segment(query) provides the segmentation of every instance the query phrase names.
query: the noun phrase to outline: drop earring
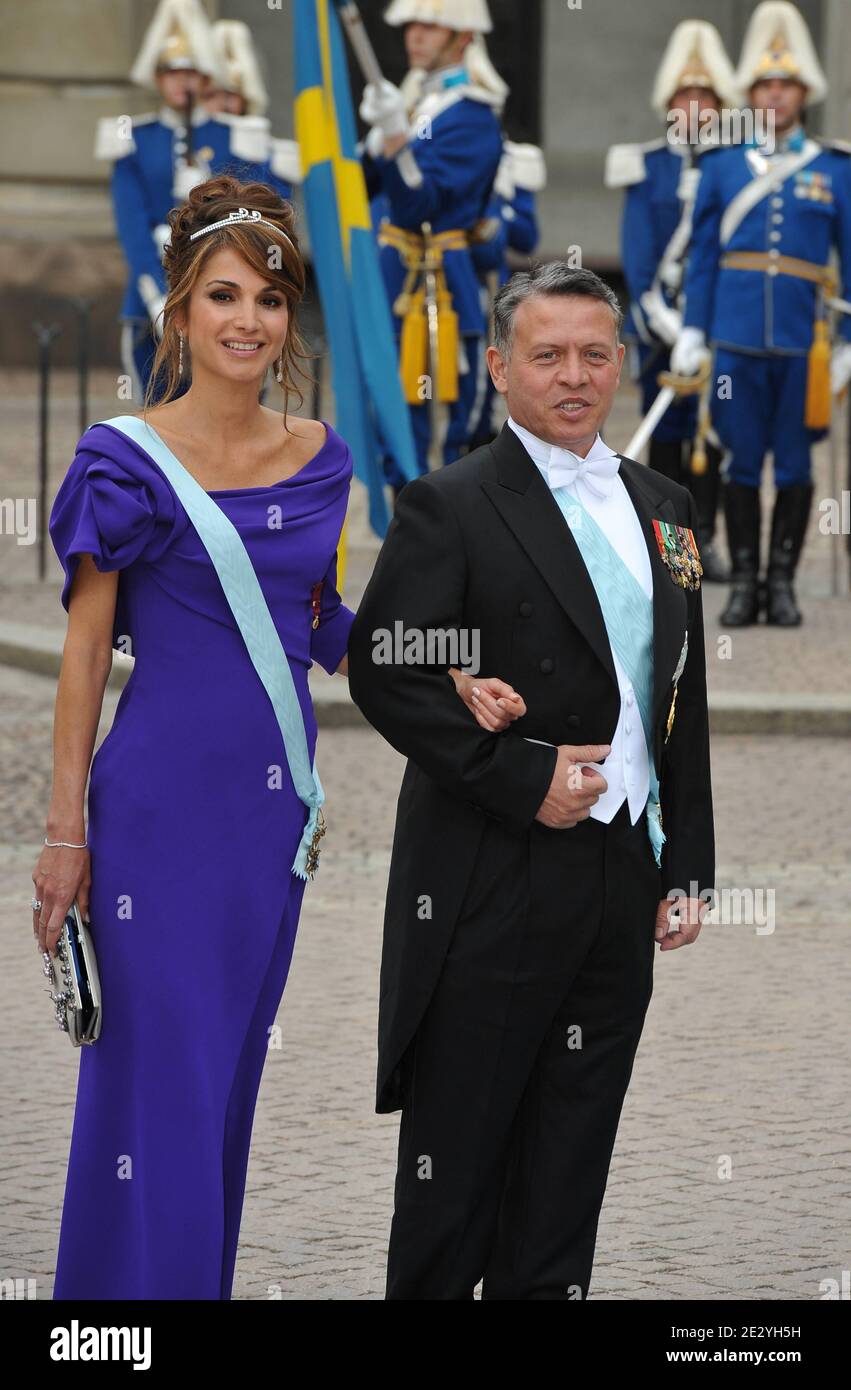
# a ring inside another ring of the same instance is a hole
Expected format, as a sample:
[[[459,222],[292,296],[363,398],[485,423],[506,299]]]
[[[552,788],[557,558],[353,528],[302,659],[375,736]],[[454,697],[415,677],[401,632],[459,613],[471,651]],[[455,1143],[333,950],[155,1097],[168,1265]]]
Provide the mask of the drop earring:
[[[183,376],[183,335],[182,331],[178,330],[179,342],[179,348],[178,371],[179,376]]]
[[[283,383],[283,349],[276,365],[276,379],[279,383]]]

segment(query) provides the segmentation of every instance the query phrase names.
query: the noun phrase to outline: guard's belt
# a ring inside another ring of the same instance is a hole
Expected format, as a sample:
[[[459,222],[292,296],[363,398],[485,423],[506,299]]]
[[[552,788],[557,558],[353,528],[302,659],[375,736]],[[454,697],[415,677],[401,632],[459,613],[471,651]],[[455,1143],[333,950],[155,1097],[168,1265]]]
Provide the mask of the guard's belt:
[[[832,266],[815,263],[799,258],[762,252],[741,251],[724,253],[720,260],[721,267],[735,269],[766,272],[773,269],[776,273],[806,280],[821,285],[827,289],[836,289],[836,272]]]

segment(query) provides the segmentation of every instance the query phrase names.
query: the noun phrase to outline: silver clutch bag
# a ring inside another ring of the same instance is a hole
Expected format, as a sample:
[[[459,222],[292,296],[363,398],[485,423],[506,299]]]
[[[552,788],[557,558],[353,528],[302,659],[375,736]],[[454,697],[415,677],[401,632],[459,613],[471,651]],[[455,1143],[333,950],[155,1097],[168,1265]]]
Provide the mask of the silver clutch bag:
[[[67,913],[57,943],[56,956],[52,958],[48,950],[43,953],[43,973],[50,981],[49,993],[54,1004],[54,1017],[59,1027],[68,1034],[74,1046],[94,1043],[100,1034],[102,1019],[101,993],[95,953],[91,933],[82,919],[76,899]]]

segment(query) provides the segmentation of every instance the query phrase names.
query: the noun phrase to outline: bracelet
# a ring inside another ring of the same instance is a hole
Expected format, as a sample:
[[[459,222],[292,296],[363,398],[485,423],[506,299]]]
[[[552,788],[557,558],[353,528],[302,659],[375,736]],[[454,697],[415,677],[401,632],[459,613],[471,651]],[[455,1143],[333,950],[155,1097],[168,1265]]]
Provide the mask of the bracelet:
[[[44,844],[49,847],[54,847],[63,846],[77,848],[84,848],[89,847],[85,841],[81,844],[75,844],[71,842],[60,841],[54,842],[50,842],[45,836],[44,840]]]

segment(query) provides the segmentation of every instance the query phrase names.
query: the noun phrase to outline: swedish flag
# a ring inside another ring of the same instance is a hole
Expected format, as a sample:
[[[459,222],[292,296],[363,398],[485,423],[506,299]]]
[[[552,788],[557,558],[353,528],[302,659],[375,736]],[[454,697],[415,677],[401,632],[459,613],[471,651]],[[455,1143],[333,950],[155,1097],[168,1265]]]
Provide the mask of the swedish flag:
[[[352,449],[355,474],[368,487],[370,524],[383,538],[388,522],[377,430],[409,480],[418,475],[409,411],[402,392],[390,311],[378,262],[363,171],[356,152],[356,130],[342,34],[334,0],[295,0],[296,127],[303,173],[303,190],[315,268],[332,358],[332,379],[336,403],[336,428]]]

